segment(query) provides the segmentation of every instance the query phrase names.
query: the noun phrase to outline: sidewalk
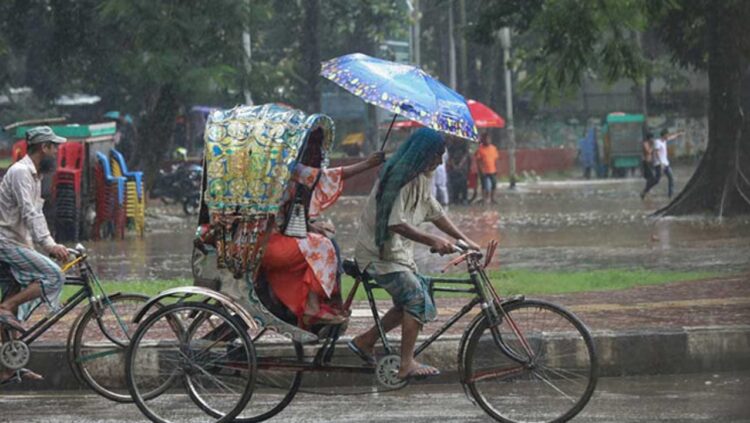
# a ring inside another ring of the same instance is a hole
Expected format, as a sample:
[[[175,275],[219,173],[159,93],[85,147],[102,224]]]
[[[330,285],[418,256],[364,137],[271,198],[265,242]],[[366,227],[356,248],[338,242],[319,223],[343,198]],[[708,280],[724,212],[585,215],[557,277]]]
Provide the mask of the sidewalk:
[[[575,313],[591,330],[595,339],[602,376],[611,376],[742,370],[750,368],[750,273],[724,278],[641,287],[618,291],[577,293],[534,297],[562,305]],[[30,367],[46,376],[46,381],[11,385],[10,390],[73,389],[80,387],[67,366],[64,343],[69,325],[74,317],[72,313],[69,321],[61,322],[34,345]],[[444,375],[436,382],[455,382],[458,343],[471,318],[467,316],[426,350],[421,359],[442,368]],[[352,318],[344,340],[366,329],[373,322],[367,302],[360,302],[355,305]],[[423,333],[430,334],[462,306],[466,300],[458,298],[437,299],[439,314],[437,321],[426,326]],[[339,358],[354,363],[358,362],[342,343],[336,354]],[[390,304],[387,300],[378,303],[380,313],[385,312]],[[336,377],[327,373],[325,383],[336,383]],[[391,336],[397,340],[400,334],[397,329]],[[308,346],[306,356],[310,356],[312,349]]]

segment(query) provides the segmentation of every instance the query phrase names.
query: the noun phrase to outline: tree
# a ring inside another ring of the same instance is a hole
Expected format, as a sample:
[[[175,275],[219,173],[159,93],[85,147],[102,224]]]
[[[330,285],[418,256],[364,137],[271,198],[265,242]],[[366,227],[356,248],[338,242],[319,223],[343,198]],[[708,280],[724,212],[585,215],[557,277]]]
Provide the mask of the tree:
[[[243,0],[217,0],[210,2],[195,0],[107,0],[97,9],[102,24],[110,29],[108,33],[115,46],[109,65],[104,67],[108,75],[99,75],[100,80],[109,76],[119,79],[127,96],[135,100],[143,111],[143,117],[139,132],[137,155],[150,183],[153,179],[163,159],[171,149],[175,122],[179,109],[210,93],[215,98],[217,93],[239,98],[242,76],[238,70],[243,69],[242,31],[249,17],[249,5]]]
[[[658,211],[657,215],[679,215],[709,212],[719,217],[750,212],[750,127],[743,116],[741,93],[748,93],[750,81],[743,81],[750,55],[750,36],[742,26],[750,17],[750,2],[739,0],[652,0],[484,0],[482,17],[474,29],[478,36],[490,36],[493,31],[503,26],[511,26],[522,34],[531,34],[537,38],[535,47],[521,53],[522,59],[529,62],[534,71],[525,84],[547,101],[578,86],[586,72],[593,72],[612,82],[622,78],[641,80],[649,71],[634,34],[653,27],[660,38],[669,48],[674,62],[682,66],[707,70],[709,82],[709,137],[707,150],[690,181],[669,205]],[[750,100],[750,95],[745,95],[746,105]]]

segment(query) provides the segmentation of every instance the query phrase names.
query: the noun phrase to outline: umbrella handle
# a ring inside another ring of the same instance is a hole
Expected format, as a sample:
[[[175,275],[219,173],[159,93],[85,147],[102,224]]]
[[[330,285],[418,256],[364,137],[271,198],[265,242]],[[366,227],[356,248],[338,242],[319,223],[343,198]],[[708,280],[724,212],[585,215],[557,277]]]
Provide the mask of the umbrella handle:
[[[390,133],[397,117],[398,115],[399,114],[394,114],[394,116],[388,129],[384,139],[381,145],[380,150],[380,151],[384,151],[384,148],[388,139]]]

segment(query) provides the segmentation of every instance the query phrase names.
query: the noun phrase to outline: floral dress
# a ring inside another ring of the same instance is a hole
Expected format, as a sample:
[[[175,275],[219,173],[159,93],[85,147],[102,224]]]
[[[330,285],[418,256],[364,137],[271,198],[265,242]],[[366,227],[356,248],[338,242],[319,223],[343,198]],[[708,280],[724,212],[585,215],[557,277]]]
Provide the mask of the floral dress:
[[[275,231],[270,238],[263,258],[261,270],[275,297],[297,316],[299,324],[306,326],[322,319],[328,319],[338,315],[341,310],[340,291],[338,280],[338,263],[336,251],[332,241],[324,235],[308,232],[305,238],[289,237]],[[310,188],[315,185],[309,208],[309,215],[312,219],[336,202],[343,189],[343,168],[320,169],[297,164],[291,179]],[[295,194],[290,189],[285,195],[286,202],[293,198]],[[320,177],[316,185],[315,181],[320,172]]]

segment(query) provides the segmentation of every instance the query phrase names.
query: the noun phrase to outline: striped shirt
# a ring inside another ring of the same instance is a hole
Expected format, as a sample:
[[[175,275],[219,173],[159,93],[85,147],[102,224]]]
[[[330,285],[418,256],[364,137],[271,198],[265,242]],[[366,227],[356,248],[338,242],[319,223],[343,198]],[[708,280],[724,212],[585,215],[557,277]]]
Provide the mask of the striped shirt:
[[[48,252],[56,244],[50,233],[42,210],[44,201],[41,196],[41,182],[42,178],[30,157],[26,155],[25,157],[10,167],[0,182],[0,240],[9,241],[32,249],[34,242]]]

